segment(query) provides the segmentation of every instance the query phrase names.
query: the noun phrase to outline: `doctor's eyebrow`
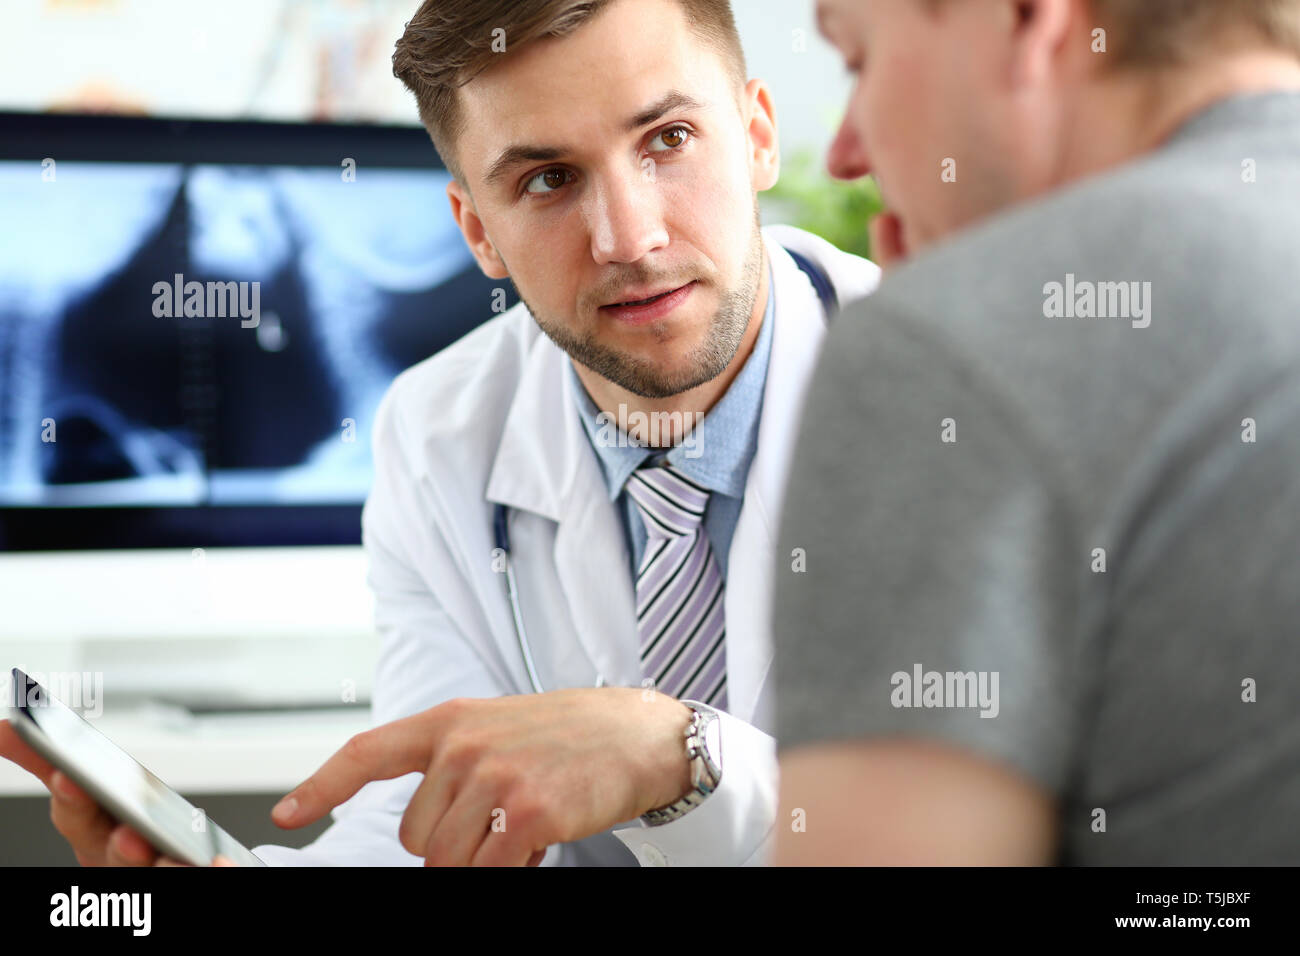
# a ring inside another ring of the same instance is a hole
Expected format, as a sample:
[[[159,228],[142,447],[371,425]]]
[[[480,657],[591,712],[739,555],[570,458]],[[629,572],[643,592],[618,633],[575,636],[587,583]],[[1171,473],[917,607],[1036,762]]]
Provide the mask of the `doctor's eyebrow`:
[[[484,178],[485,184],[490,187],[496,186],[514,167],[531,162],[552,162],[562,159],[567,151],[561,147],[518,144],[507,147],[502,151],[490,166]],[[627,120],[623,127],[630,133],[655,122],[672,111],[689,112],[706,109],[705,104],[677,90],[672,90]]]

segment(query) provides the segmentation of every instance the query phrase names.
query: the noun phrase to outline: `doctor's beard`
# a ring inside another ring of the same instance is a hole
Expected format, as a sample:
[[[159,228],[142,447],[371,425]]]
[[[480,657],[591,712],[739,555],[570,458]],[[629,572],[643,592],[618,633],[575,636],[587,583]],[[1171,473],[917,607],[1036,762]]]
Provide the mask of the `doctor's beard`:
[[[719,306],[711,318],[704,342],[690,353],[686,369],[671,373],[664,372],[655,364],[601,344],[593,334],[578,337],[562,324],[543,317],[525,300],[525,304],[544,333],[574,360],[622,388],[643,398],[662,399],[693,389],[719,376],[730,364],[741,344],[753,312],[759,287],[764,248],[756,204],[754,225],[739,285],[723,292]]]

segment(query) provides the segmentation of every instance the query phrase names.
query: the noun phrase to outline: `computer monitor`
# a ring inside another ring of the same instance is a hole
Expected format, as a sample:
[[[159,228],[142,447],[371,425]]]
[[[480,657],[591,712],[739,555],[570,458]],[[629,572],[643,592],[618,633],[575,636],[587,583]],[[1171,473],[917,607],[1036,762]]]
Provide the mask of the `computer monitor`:
[[[349,545],[360,542],[360,509],[371,480],[371,424],[379,399],[394,377],[518,300],[512,286],[482,276],[451,216],[445,190],[449,178],[423,129],[400,127],[192,121],[99,116],[0,114],[0,551]]]
[[[376,649],[359,514],[371,480],[371,425],[378,401],[394,377],[517,301],[513,287],[482,276],[451,217],[445,191],[449,177],[421,128],[165,120],[112,116],[0,114],[0,660],[32,670],[101,673],[116,707],[133,698],[209,708],[345,706],[368,701]]]

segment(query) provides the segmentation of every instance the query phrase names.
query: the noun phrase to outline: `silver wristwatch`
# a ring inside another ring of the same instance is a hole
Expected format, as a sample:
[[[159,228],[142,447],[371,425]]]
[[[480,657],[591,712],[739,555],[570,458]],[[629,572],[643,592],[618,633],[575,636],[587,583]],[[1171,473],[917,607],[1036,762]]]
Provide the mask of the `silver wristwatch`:
[[[676,820],[702,803],[717,788],[721,778],[720,723],[715,712],[696,707],[692,702],[682,701],[694,712],[691,723],[685,731],[686,755],[691,764],[693,789],[678,801],[665,807],[650,810],[642,815],[642,819],[648,826],[659,826]]]

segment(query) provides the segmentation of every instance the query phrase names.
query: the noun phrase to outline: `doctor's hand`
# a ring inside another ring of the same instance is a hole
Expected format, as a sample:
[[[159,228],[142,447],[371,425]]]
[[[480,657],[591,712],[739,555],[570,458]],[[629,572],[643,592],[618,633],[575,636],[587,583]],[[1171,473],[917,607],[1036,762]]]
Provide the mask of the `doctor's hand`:
[[[149,843],[132,828],[113,819],[92,798],[23,741],[6,720],[0,722],[0,754],[39,778],[51,795],[51,819],[56,829],[69,843],[81,866],[189,866],[156,853]],[[236,865],[223,857],[218,857],[214,865]]]
[[[404,814],[399,830],[401,845],[430,865],[537,865],[550,845],[581,839],[680,799],[692,788],[684,734],[691,721],[691,709],[675,699],[649,689],[602,687],[487,699],[458,699],[355,736],[273,810],[273,822],[291,829],[317,820],[370,782],[417,772],[425,773]]]

